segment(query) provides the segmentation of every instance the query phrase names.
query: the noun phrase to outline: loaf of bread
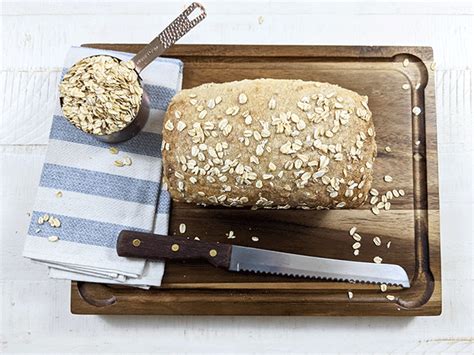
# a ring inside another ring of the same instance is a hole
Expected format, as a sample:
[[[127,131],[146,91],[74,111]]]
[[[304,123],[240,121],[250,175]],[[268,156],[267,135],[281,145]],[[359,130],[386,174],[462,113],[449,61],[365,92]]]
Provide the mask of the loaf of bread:
[[[295,80],[258,79],[223,83],[212,83],[181,91],[172,99],[164,119],[162,152],[163,156],[165,182],[173,200],[203,205],[250,206],[257,208],[300,208],[304,209],[353,208],[359,206],[366,200],[371,186],[373,165],[376,154],[375,132],[367,97],[333,84]]]

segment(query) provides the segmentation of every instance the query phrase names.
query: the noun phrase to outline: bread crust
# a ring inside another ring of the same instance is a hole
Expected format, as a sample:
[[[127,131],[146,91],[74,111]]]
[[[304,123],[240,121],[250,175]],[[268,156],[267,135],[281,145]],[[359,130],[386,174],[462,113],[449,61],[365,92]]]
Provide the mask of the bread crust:
[[[165,182],[173,200],[203,205],[250,206],[257,208],[300,208],[305,209],[354,208],[359,206],[366,200],[371,187],[373,165],[377,150],[372,115],[368,107],[368,98],[333,84],[295,80],[258,79],[221,83],[210,83],[179,92],[171,101],[164,119],[162,150]]]

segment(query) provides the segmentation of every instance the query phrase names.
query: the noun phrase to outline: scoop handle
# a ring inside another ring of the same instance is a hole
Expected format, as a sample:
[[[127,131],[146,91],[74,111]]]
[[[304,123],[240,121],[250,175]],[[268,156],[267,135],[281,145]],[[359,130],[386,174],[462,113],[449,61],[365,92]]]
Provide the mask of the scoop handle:
[[[204,19],[206,16],[205,8],[199,3],[194,2],[187,8],[171,23],[152,41],[136,54],[131,60],[135,65],[135,70],[139,73],[155,59],[166,51],[165,50],[171,46]],[[191,19],[189,15],[196,10],[199,14]]]

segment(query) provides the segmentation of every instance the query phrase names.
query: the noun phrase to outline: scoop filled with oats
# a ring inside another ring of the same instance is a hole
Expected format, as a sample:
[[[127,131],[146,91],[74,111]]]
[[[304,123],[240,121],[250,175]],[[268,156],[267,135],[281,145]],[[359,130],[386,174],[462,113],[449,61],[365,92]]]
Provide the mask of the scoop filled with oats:
[[[72,66],[63,78],[59,88],[61,105],[64,116],[79,129],[109,143],[123,141],[132,137],[142,129],[148,119],[149,111],[149,99],[143,88],[139,74],[142,70],[191,29],[206,17],[205,9],[199,3],[192,3],[169,25],[151,42],[147,45],[130,60],[126,61],[107,55],[100,55],[84,58]]]
[[[134,125],[143,126],[149,114],[148,98],[141,85],[139,76],[132,61],[123,61],[107,55],[99,55],[82,59],[71,67],[64,77],[60,85],[60,97],[62,109],[65,117],[78,128],[88,133],[117,141],[118,136],[113,134],[122,131],[134,121]],[[120,140],[130,138],[123,134]]]

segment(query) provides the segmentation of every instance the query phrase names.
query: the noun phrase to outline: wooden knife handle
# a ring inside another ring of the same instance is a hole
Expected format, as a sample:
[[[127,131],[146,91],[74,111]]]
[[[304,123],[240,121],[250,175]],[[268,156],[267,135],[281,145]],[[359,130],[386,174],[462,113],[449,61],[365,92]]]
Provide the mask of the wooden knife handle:
[[[118,236],[116,249],[119,256],[153,259],[178,260],[191,260],[202,259],[207,261],[217,267],[229,268],[232,245],[191,240],[182,237],[177,237],[123,230]]]

